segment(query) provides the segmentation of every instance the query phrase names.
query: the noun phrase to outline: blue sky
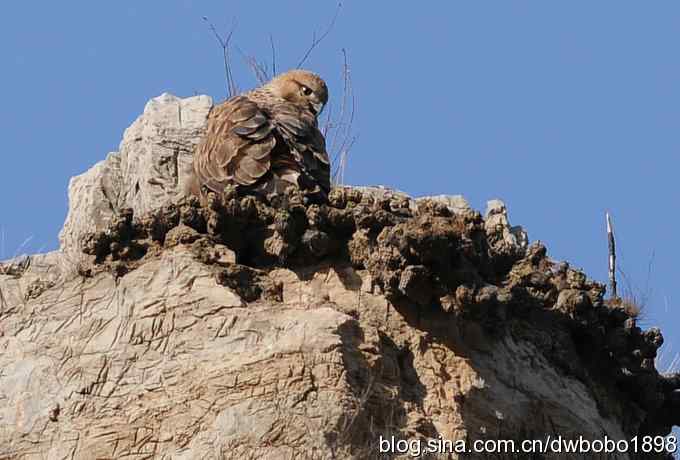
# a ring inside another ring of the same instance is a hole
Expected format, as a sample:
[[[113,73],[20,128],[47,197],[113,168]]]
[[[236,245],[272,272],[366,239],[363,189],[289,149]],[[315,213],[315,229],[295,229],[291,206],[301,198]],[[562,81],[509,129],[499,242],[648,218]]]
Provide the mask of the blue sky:
[[[643,2],[624,1],[392,2],[345,1],[334,29],[313,53],[305,65],[325,76],[336,99],[341,91],[342,47],[348,52],[357,103],[356,140],[345,178],[351,184],[386,184],[414,194],[464,194],[475,207],[483,209],[487,199],[502,198],[508,205],[512,222],[526,227],[532,240],[544,240],[552,257],[569,261],[597,279],[606,280],[606,244],[603,211],[611,210],[618,234],[621,267],[637,296],[646,298],[643,325],[663,327],[668,361],[680,350],[679,248],[675,241],[679,231],[680,111],[680,3],[671,1]],[[336,3],[315,1],[263,2],[205,2],[168,0],[100,2],[5,2],[0,17],[2,167],[0,171],[0,257],[9,257],[30,237],[22,252],[54,249],[67,210],[67,181],[117,149],[124,129],[140,114],[147,100],[167,91],[184,97],[203,92],[221,100],[226,95],[220,50],[201,18],[206,15],[223,31],[237,18],[234,43],[246,52],[269,60],[269,34],[275,39],[278,69],[294,67],[311,41],[313,31],[322,32],[333,15]],[[242,89],[253,86],[256,81],[236,54],[233,70]]]

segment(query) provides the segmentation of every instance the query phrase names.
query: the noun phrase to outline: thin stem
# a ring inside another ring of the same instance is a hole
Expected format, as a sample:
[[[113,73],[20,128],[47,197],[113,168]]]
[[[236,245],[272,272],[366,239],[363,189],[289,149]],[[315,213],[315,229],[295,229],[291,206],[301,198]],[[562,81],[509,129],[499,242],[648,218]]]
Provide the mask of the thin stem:
[[[235,17],[231,29],[225,38],[220,35],[212,22],[208,18],[204,16],[203,19],[206,22],[222,49],[226,83],[227,87],[227,97],[230,98],[235,95],[238,91],[237,87],[235,83],[231,69],[229,53],[229,45],[234,32],[236,28],[236,20]]]
[[[317,38],[316,33],[317,32],[313,32],[313,38],[311,46],[307,50],[298,64],[296,68],[301,68],[311,53],[329,34],[332,30],[335,24],[342,6],[342,3],[338,3],[335,13],[328,27],[322,35]]]
[[[276,70],[276,51],[272,33],[269,37],[270,38],[270,42],[272,54],[272,77],[276,75],[277,71]]]

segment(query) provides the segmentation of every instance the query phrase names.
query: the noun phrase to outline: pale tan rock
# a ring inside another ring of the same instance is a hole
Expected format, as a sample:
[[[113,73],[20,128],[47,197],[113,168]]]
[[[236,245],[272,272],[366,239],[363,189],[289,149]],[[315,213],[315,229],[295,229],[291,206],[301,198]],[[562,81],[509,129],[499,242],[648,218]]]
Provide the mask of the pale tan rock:
[[[109,154],[106,159],[98,163],[88,171],[71,179],[68,190],[69,200],[69,211],[63,228],[60,234],[60,249],[67,257],[71,268],[75,268],[82,257],[81,238],[85,233],[104,230],[117,212],[125,208],[131,208],[138,216],[175,200],[182,195],[190,173],[193,151],[203,135],[208,113],[212,105],[212,99],[207,96],[196,96],[183,99],[166,93],[147,102],[144,111],[125,132],[118,151]]]
[[[79,239],[87,232],[104,229],[117,211],[129,207],[139,214],[167,203],[180,193],[193,146],[200,138],[211,102],[207,97],[180,99],[166,94],[148,103],[143,115],[126,131],[120,150],[71,182],[69,214],[61,235],[61,251],[33,256],[0,273],[0,459],[123,458],[194,459],[358,459],[387,458],[377,453],[379,436],[418,439],[440,436],[450,440],[489,438],[515,439],[557,431],[565,436],[624,439],[622,406],[599,407],[594,391],[573,375],[568,375],[522,334],[495,335],[479,324],[442,311],[389,303],[367,271],[329,262],[294,270],[279,267],[264,274],[272,284],[282,283],[282,298],[247,302],[216,281],[215,270],[236,263],[236,254],[224,245],[215,245],[202,263],[191,249],[196,235],[182,225],[170,232],[163,250],[146,257],[128,273],[118,278],[103,272],[87,278],[76,273],[82,254]],[[486,230],[504,247],[519,249],[526,245],[526,233],[508,223],[506,206],[498,201],[490,204]],[[377,186],[360,189],[375,198],[407,201],[415,212],[418,203],[402,193]],[[472,212],[462,197],[429,197],[457,213]]]
[[[528,247],[529,241],[527,233],[521,226],[511,226],[509,221],[507,207],[501,200],[495,199],[487,201],[487,208],[485,214],[485,225],[487,234],[497,234],[500,239],[500,243],[510,248],[519,248],[523,250]]]
[[[247,305],[228,289],[216,283],[209,267],[193,259],[188,247],[177,246],[116,281],[108,274],[73,280],[47,290],[39,298],[22,301],[18,279],[0,277],[0,288],[9,307],[3,310],[0,344],[0,421],[0,458],[114,458],[145,454],[152,458],[332,458],[365,458],[376,450],[375,435],[393,430],[415,438],[430,434],[456,440],[498,430],[510,436],[522,429],[541,430],[548,419],[562,431],[620,438],[624,435],[615,420],[603,418],[584,384],[557,371],[532,345],[508,337],[495,344],[482,333],[474,340],[451,316],[426,319],[419,329],[409,324],[409,312],[398,312],[382,297],[362,290],[366,274],[349,268],[323,265],[299,272],[279,268],[269,277],[284,284],[284,303],[257,302]],[[363,436],[370,425],[375,431],[369,438]],[[450,337],[444,341],[434,338],[440,333]]]

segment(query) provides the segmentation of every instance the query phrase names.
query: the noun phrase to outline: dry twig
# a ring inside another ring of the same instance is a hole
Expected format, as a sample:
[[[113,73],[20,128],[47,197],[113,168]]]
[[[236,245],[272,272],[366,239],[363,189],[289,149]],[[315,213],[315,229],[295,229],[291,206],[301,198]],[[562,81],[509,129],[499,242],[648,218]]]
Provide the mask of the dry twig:
[[[270,43],[272,54],[272,76],[276,75],[276,50],[272,34],[270,34]]]
[[[313,37],[311,46],[307,50],[300,61],[297,66],[298,69],[302,67],[302,66],[308,58],[311,53],[329,34],[332,30],[335,24],[342,6],[342,3],[338,3],[335,13],[328,27],[323,34],[317,37],[316,32],[313,32]]]
[[[202,19],[208,24],[216,39],[222,48],[226,82],[227,88],[227,98],[230,98],[239,92],[235,83],[231,69],[229,53],[229,45],[234,32],[236,28],[236,22],[235,18],[231,29],[225,37],[219,34],[215,26],[205,15]]]
[[[353,125],[355,116],[356,102],[352,84],[351,73],[346,50],[343,47],[343,93],[340,110],[337,120],[333,120],[330,108],[326,124],[323,129],[324,135],[328,140],[331,136],[331,131],[333,131],[329,149],[334,167],[332,176],[334,184],[339,185],[344,184],[344,175],[347,164],[349,153],[356,140],[357,136],[353,132]]]
[[[248,67],[250,68],[259,84],[265,84],[271,77],[268,70],[267,65],[262,63],[258,61],[256,57],[247,54],[242,50],[238,46],[237,48],[239,53],[245,62]]]

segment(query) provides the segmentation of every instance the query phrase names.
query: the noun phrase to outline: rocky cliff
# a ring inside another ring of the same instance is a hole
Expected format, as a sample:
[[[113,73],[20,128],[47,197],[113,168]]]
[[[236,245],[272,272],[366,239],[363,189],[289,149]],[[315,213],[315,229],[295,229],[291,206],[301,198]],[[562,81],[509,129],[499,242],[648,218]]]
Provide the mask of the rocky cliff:
[[[604,299],[604,288],[567,264],[551,260],[540,242],[529,245],[523,229],[509,225],[507,210],[501,201],[490,202],[484,217],[457,195],[416,199],[384,188],[336,188],[328,205],[307,205],[294,192],[271,204],[230,193],[204,207],[181,194],[192,151],[201,136],[212,101],[204,96],[182,99],[166,94],[149,102],[140,118],[126,131],[120,149],[69,184],[70,207],[57,252],[6,262],[0,269],[0,459],[76,458],[341,459],[398,458],[379,451],[379,439],[531,439],[560,434],[566,437],[628,439],[638,435],[666,435],[680,420],[680,376],[660,376],[653,363],[663,339],[659,330],[640,330],[632,313]],[[634,458],[630,455],[581,456],[570,454],[561,458]],[[481,455],[477,458],[530,458],[525,455]]]

